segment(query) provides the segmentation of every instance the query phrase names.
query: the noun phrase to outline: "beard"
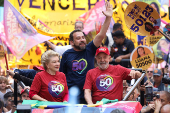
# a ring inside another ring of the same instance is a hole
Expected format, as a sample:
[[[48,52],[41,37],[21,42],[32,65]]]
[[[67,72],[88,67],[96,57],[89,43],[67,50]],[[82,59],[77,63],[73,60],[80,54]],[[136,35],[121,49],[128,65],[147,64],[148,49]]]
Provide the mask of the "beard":
[[[81,42],[78,46],[74,44],[74,47],[79,50],[84,50],[86,47],[86,45],[84,42]],[[84,43],[85,45],[85,46],[80,46],[81,43]]]
[[[108,68],[109,64],[109,62],[99,62],[101,63],[97,63],[97,64],[101,70],[104,70]]]

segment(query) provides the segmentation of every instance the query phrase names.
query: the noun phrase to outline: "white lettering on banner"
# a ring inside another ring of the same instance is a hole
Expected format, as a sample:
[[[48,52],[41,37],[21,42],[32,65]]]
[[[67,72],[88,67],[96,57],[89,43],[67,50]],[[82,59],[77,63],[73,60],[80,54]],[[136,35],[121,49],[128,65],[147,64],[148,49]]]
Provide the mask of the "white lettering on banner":
[[[17,21],[15,16],[10,8],[8,8],[7,17],[7,25],[8,31],[7,29],[8,33],[8,38],[9,40],[13,38],[13,34],[16,34],[17,32]]]
[[[86,22],[88,22],[90,20],[96,20],[97,18],[95,10],[93,10]]]
[[[120,107],[132,110],[134,110],[134,113],[136,113],[136,111],[135,107],[133,107],[126,105],[121,105],[116,108],[122,108]]]
[[[105,17],[103,16],[105,15],[101,12],[105,10],[105,6],[103,6],[98,8],[97,7],[96,12],[99,16],[99,18]]]
[[[12,33],[15,34],[17,33],[17,21],[15,16],[13,14],[12,19]]]
[[[99,18],[105,17],[103,13],[102,12],[104,9],[105,11],[105,6],[103,6],[98,8],[94,10],[93,9],[89,17],[86,21],[87,22],[90,20],[96,20],[98,15],[98,19]]]
[[[8,31],[7,29],[8,33],[8,37],[10,38],[12,34],[11,32],[12,32],[10,28],[11,28],[11,22],[12,18],[11,18],[13,14],[10,8],[8,8],[7,19],[7,25]]]
[[[18,28],[18,24],[19,26],[17,19],[10,8],[8,8],[7,15],[7,30],[8,34],[7,37],[8,35],[8,40],[11,40],[11,44],[14,48],[14,52],[18,54],[20,52],[23,50],[25,43],[24,38],[22,38],[19,36],[14,36],[18,33],[22,31]]]
[[[60,85],[55,86],[57,85],[55,85],[50,86],[52,87],[52,91],[54,92],[59,91],[57,92],[62,92],[63,90],[62,86]]]

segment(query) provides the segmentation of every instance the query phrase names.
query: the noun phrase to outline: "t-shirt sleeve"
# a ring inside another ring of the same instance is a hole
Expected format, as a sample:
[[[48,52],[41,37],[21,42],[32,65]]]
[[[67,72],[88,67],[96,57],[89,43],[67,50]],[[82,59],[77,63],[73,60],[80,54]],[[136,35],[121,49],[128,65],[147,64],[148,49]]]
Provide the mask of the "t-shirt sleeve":
[[[83,89],[90,89],[91,91],[92,87],[92,81],[93,81],[91,77],[92,76],[89,70],[86,75],[85,83]]]
[[[93,40],[87,45],[86,49],[90,51],[94,56],[98,47],[95,46],[93,42]]]
[[[131,53],[134,49],[134,43],[131,41],[130,40],[129,46],[128,53]]]
[[[68,56],[64,53],[61,60],[60,67],[59,71],[65,73],[63,74],[67,74],[66,63],[65,64],[66,60],[66,56]]]
[[[121,75],[123,80],[131,80],[131,77],[127,75],[129,75],[131,70],[119,65],[116,66],[118,66],[117,70],[120,74]]]
[[[30,89],[29,96],[30,97],[32,98],[33,95],[38,94],[41,88],[42,83],[40,75],[37,73],[33,81]]]

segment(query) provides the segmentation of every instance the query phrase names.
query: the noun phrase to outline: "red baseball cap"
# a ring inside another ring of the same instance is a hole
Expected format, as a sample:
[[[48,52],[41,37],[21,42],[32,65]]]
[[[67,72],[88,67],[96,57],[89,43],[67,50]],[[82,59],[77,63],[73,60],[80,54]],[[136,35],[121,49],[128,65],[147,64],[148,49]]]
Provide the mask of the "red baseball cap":
[[[44,66],[34,66],[33,69],[37,71],[39,70],[43,71],[46,70],[42,67]]]
[[[26,92],[24,91],[26,90],[22,89],[20,94],[22,95],[22,93]]]
[[[97,55],[102,52],[108,54],[106,55],[110,55],[110,53],[107,47],[101,47],[96,50],[96,55]]]

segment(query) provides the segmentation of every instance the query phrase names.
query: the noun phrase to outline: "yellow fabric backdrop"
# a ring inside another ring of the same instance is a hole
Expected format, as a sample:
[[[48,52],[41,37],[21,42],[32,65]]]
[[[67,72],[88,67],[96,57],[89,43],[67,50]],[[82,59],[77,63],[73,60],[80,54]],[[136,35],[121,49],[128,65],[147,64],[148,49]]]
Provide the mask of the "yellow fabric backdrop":
[[[46,27],[42,25],[38,31],[40,33],[51,36],[56,36],[56,38],[51,40],[49,40],[55,44],[63,45],[68,44],[68,40],[69,34],[73,29],[74,31],[74,24],[76,20],[81,15],[89,10],[89,9],[94,7],[94,4],[99,0],[35,0],[9,0],[14,6],[17,10],[21,12],[27,19],[31,19],[28,21],[32,22],[32,25],[38,29],[38,25],[39,25],[37,21],[40,20],[50,28],[46,28]],[[136,34],[135,34],[128,29],[125,24],[124,17],[124,12],[128,4],[129,4],[134,1],[132,0],[110,0],[110,3],[113,5],[114,9],[113,19],[116,22],[122,23],[124,32],[127,38],[132,40],[134,43],[136,48],[138,46],[137,43],[137,39]],[[46,44],[42,43],[34,47],[25,54],[23,58],[18,61],[19,62],[26,65],[40,65],[40,60],[41,54],[47,50],[47,46],[43,46]],[[161,8],[161,15],[163,15],[168,12]],[[163,19],[168,22],[169,22],[168,15],[166,15]],[[37,49],[38,53],[35,53],[36,49]],[[166,8],[169,6],[163,6]],[[37,47],[38,47],[40,48],[38,50]],[[15,64],[17,63],[12,62]]]

